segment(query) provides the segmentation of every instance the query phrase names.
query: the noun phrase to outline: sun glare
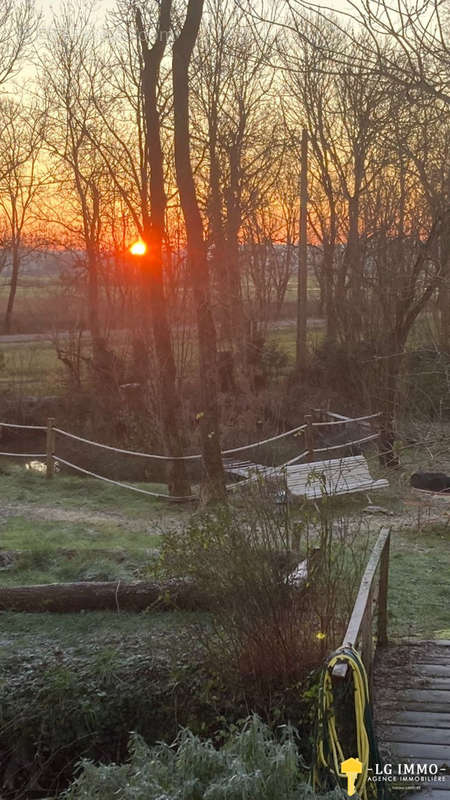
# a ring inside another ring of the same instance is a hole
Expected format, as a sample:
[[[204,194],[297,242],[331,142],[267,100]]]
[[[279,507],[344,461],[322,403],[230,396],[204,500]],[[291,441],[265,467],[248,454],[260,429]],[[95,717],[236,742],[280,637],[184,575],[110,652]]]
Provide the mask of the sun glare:
[[[131,254],[136,256],[140,256],[145,254],[147,250],[147,246],[146,245],[142,240],[138,240],[140,241],[136,241],[132,246],[131,244],[130,250]]]

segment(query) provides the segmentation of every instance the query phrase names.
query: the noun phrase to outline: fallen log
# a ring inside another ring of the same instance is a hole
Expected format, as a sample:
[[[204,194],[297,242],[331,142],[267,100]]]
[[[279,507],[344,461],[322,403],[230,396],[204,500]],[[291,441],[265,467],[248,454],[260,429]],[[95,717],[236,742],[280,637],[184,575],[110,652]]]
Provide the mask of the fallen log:
[[[0,587],[0,611],[73,613],[83,611],[106,610],[120,611],[167,610],[179,609],[184,610],[193,610],[206,609],[208,605],[207,600],[191,582],[184,580],[172,580],[164,582],[135,582],[131,583],[117,582],[86,582],[49,584],[29,586]]]

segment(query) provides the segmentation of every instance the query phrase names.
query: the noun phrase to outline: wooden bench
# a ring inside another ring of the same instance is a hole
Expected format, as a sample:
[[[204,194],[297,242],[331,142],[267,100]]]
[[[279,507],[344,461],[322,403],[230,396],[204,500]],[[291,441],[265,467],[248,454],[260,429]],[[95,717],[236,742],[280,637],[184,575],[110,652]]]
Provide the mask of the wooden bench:
[[[375,480],[371,477],[366,459],[363,455],[344,458],[298,464],[285,467],[286,473],[287,488],[294,497],[303,497],[307,499],[318,499],[324,496],[340,495],[389,487],[388,481],[384,479]]]
[[[294,497],[303,497],[307,499],[318,499],[324,496],[348,494],[358,492],[384,488],[390,485],[388,481],[383,479],[375,480],[371,477],[365,456],[353,456],[345,458],[320,461],[299,464],[278,468],[265,466],[248,461],[242,461],[224,460],[224,467],[226,471],[236,476],[248,479],[258,476],[279,479],[285,476],[288,490]]]

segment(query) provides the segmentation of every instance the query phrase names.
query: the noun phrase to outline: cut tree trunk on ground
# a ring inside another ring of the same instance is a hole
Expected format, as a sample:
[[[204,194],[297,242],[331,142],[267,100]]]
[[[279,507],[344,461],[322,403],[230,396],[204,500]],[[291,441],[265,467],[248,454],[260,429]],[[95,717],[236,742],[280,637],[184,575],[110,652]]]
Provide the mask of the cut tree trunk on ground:
[[[86,582],[59,584],[51,584],[0,588],[0,611],[71,613],[85,611],[108,610],[116,611],[171,610],[175,609],[190,610],[206,609],[208,604],[206,597],[201,595],[197,588],[187,581],[174,580],[159,583],[141,582],[130,583],[114,582]]]

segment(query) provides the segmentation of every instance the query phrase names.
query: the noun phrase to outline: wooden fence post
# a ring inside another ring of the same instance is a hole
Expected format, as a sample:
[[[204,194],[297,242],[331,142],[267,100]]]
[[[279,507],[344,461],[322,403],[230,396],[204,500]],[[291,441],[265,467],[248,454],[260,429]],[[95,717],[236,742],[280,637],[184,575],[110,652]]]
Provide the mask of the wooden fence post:
[[[307,452],[307,456],[310,460],[314,460],[314,437],[313,416],[310,414],[304,416],[306,426],[305,433],[305,444]]]
[[[54,466],[55,436],[54,428],[55,418],[48,418],[47,422],[46,443],[46,475],[47,479],[51,479],[54,474]]]
[[[378,613],[377,636],[377,641],[380,646],[385,646],[388,640],[387,633],[387,608],[388,590],[389,568],[390,546],[390,535],[389,533],[382,552],[380,560],[379,589],[378,587]]]

